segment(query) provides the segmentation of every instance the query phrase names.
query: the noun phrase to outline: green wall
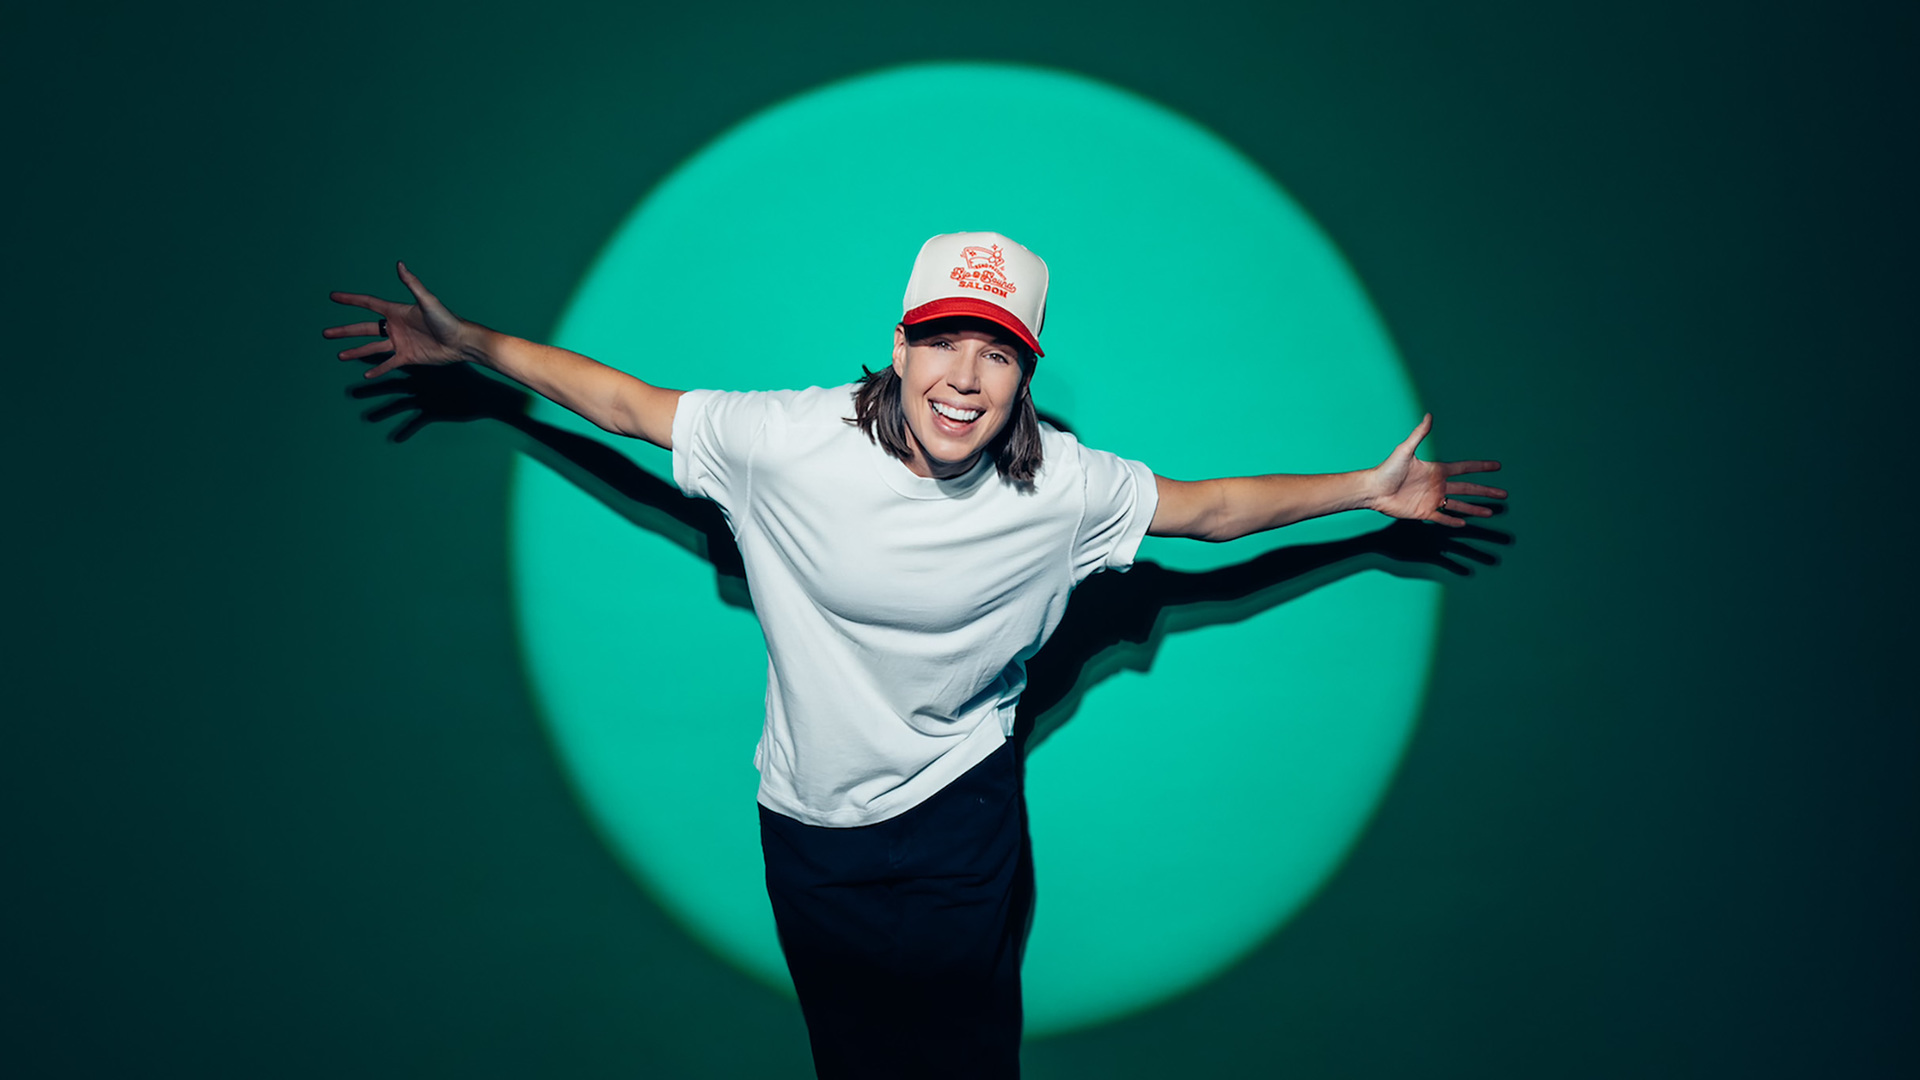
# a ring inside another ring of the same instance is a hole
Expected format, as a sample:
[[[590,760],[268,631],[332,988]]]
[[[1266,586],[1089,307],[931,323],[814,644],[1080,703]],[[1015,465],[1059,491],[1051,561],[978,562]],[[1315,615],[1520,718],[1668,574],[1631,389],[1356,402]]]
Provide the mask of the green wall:
[[[832,79],[907,60],[999,59],[1083,72],[1180,110],[1242,149],[1314,215],[1368,285],[1453,456],[1505,459],[1499,565],[1448,581],[1432,697],[1393,787],[1344,868],[1300,916],[1221,980],[1133,1019],[1028,1045],[1029,1076],[1527,1077],[1901,1075],[1915,1067],[1916,736],[1908,690],[1910,505],[1916,16],[1905,7],[1349,3],[1226,7],[906,5],[254,7],[10,12],[7,306],[11,366],[10,659],[0,798],[7,824],[0,1067],[23,1076],[804,1076],[805,1035],[794,1005],[711,958],[654,908],[590,831],[532,706],[514,638],[505,539],[509,469],[534,440],[480,408],[409,426],[317,334],[340,317],[328,289],[399,294],[390,265],[402,257],[465,316],[541,338],[609,231],[672,165],[754,110]],[[882,139],[958,138],[946,122]]]

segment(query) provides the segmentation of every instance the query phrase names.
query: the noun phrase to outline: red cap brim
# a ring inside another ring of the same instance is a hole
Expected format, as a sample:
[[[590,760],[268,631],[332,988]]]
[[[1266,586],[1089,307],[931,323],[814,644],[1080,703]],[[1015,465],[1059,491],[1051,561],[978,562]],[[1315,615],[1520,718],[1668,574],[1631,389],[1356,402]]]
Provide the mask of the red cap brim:
[[[901,319],[902,325],[913,325],[935,319],[958,316],[970,316],[985,319],[1009,331],[1030,348],[1036,356],[1045,356],[1037,340],[1016,318],[1004,309],[987,301],[970,297],[949,297],[935,300],[908,311]]]

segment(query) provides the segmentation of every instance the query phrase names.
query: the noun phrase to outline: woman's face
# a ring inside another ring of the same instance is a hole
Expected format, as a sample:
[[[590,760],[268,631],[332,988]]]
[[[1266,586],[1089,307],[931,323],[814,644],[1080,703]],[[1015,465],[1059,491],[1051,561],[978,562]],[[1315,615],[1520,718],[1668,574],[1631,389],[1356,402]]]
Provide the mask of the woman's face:
[[[1010,420],[1026,386],[1019,350],[1011,334],[984,320],[966,319],[927,324],[931,334],[916,326],[911,341],[906,327],[896,327],[892,367],[901,381],[901,398],[914,457],[906,465],[922,477],[947,478],[965,473]]]

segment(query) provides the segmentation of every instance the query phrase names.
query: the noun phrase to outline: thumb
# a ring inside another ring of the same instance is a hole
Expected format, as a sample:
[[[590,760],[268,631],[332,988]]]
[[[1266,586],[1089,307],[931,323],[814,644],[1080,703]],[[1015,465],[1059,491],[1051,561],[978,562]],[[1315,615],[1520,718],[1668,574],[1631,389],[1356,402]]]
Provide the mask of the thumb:
[[[414,297],[417,304],[423,308],[439,305],[438,300],[413,273],[406,268],[404,261],[396,261],[397,274],[402,282]]]
[[[1431,430],[1432,422],[1432,416],[1430,412],[1425,414],[1420,422],[1413,430],[1408,437],[1395,447],[1392,456],[1404,454],[1411,456],[1417,447]]]

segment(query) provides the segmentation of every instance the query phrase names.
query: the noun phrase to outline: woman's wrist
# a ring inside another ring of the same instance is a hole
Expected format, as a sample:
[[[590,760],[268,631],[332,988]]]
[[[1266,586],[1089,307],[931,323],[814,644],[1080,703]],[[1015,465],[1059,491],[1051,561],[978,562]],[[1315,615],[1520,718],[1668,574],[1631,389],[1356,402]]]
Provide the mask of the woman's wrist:
[[[454,346],[462,360],[492,368],[496,368],[496,360],[500,356],[506,336],[481,324],[463,321],[460,335]]]
[[[1388,493],[1383,490],[1384,483],[1379,465],[1355,473],[1357,488],[1357,500],[1355,508],[1377,510],[1378,501]]]

